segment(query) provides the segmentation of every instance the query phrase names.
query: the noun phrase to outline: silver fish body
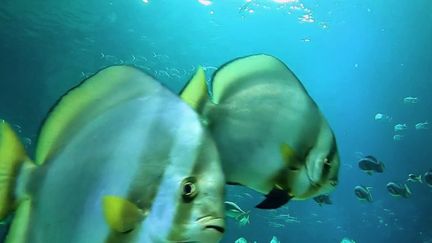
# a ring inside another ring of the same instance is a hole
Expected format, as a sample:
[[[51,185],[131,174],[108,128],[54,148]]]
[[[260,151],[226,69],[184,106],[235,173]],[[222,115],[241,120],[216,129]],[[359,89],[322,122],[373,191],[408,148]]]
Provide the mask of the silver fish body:
[[[358,161],[358,165],[360,169],[370,174],[370,173],[374,172],[379,173],[383,173],[384,171],[384,164],[382,161],[378,161],[375,157],[369,155],[362,158]]]
[[[305,199],[331,191],[337,185],[340,162],[334,133],[316,104],[309,95],[295,75],[277,58],[262,54],[237,59],[226,64],[216,71],[212,81],[211,97],[190,99],[187,86],[183,95],[203,117],[218,146],[225,175],[228,182],[240,184],[267,195],[268,199],[276,202],[271,205],[266,205],[262,208],[276,208],[282,205],[291,198],[298,199]],[[190,87],[194,85],[192,81]]]
[[[68,125],[57,138],[49,151],[35,157],[44,158],[42,164],[28,169],[28,180],[19,181],[19,189],[22,200],[29,200],[29,224],[25,227],[13,224],[14,231],[22,231],[21,238],[26,242],[72,242],[76,243],[97,242],[218,242],[224,232],[223,191],[224,179],[215,144],[202,125],[196,113],[173,94],[150,77],[132,68],[126,67],[112,67],[97,73],[96,77],[125,79],[106,96],[96,97],[97,102],[78,117],[72,117],[73,122]],[[107,195],[123,198],[135,206],[140,213],[139,219],[131,225],[127,217],[118,219],[131,226],[127,232],[119,232],[107,223],[103,201]],[[41,132],[48,133],[56,127],[47,125]],[[40,142],[38,150],[43,151],[44,143]],[[11,237],[10,242],[19,242]]]
[[[390,194],[391,195],[397,197],[409,198],[410,197],[412,193],[409,187],[405,184],[400,184],[393,182],[389,182],[386,186],[386,188]]]
[[[370,191],[370,187],[361,186],[357,186],[354,188],[354,192],[356,196],[359,200],[363,200],[369,202],[373,202],[372,196]]]
[[[230,201],[226,201],[224,202],[225,206],[225,216],[229,217],[237,221],[238,221],[239,225],[242,226],[243,226],[250,223],[250,214],[249,216],[250,211],[245,211],[239,207],[236,203]]]

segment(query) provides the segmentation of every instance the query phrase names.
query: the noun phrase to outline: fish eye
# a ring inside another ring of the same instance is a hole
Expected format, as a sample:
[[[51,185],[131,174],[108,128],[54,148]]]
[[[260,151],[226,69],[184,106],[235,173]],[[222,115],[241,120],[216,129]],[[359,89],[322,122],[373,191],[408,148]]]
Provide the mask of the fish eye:
[[[188,195],[192,194],[195,190],[195,185],[190,182],[189,182],[185,184],[183,189],[183,193],[186,195]]]
[[[198,189],[196,183],[197,181],[195,177],[189,177],[185,179],[184,179],[182,183],[182,197],[184,202],[190,202],[195,198],[198,193]]]

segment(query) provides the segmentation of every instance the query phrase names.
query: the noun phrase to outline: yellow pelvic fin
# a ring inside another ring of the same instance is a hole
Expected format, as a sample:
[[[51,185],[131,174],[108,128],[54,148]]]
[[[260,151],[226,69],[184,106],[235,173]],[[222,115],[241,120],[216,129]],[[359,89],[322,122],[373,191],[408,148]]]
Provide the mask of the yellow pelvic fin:
[[[129,66],[113,66],[104,69],[87,79],[64,95],[51,110],[40,131],[37,144],[35,163],[39,165],[43,163],[71,137],[96,116],[110,108],[122,102],[126,102],[131,99],[144,94],[152,92],[155,89],[149,89],[150,81],[154,79],[137,69]]]
[[[287,144],[286,143],[282,143],[280,146],[280,153],[283,160],[285,164],[285,165],[289,166],[288,165],[292,164],[292,161],[296,158],[296,154],[294,150]]]
[[[29,242],[27,238],[27,231],[29,227],[30,220],[31,206],[31,201],[29,200],[23,200],[25,201],[21,202],[19,207],[14,217],[9,231],[5,242],[8,243],[24,243]]]
[[[137,224],[142,221],[145,216],[142,210],[138,208],[135,204],[127,200],[117,196],[105,196],[103,199],[103,211],[105,219],[110,228],[115,231],[121,233],[127,232],[134,229]]]
[[[192,78],[180,93],[180,98],[184,101],[189,105],[195,110],[199,112],[201,111],[205,103],[208,99],[208,93],[207,89],[205,73],[202,67],[198,67],[198,68],[195,74]]]
[[[0,120],[0,221],[4,219],[8,214],[16,208],[16,203],[15,193],[18,176],[21,168],[28,159],[24,148],[18,137],[9,124],[3,120]]]

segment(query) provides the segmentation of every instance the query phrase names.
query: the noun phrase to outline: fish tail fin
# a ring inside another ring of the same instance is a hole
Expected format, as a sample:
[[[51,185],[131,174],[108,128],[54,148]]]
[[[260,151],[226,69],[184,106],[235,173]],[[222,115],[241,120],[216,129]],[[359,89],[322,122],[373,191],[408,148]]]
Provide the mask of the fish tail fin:
[[[247,219],[247,221],[249,221],[250,215],[250,210],[247,211],[243,213],[243,217]]]
[[[22,169],[31,164],[31,163],[26,153],[23,145],[18,137],[9,124],[3,120],[0,120],[0,221],[4,220],[11,212],[17,210],[18,202],[21,198],[19,187],[18,179],[22,174]]]
[[[411,191],[407,184],[404,184],[405,189],[406,193],[405,192],[406,196],[406,197],[410,195],[411,194],[413,193]]]
[[[421,183],[423,183],[422,175],[419,175],[418,177],[418,181]]]
[[[364,153],[360,152],[355,152],[356,158],[359,160],[364,157],[365,157]]]
[[[368,200],[369,202],[373,202],[373,198],[371,193],[369,193],[368,196]]]
[[[202,67],[198,67],[196,72],[192,78],[183,89],[180,93],[180,98],[184,101],[200,114],[209,98],[206,81],[205,73]]]

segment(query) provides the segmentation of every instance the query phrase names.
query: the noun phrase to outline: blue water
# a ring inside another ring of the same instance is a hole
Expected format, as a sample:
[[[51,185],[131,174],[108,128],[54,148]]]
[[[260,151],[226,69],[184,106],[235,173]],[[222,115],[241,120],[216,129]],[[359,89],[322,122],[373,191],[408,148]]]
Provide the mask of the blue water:
[[[241,187],[229,187],[227,199],[235,201],[246,210],[251,210],[251,224],[241,227],[228,218],[228,230],[222,242],[232,242],[242,236],[250,241],[269,242],[273,235],[283,242],[339,242],[344,236],[359,242],[432,242],[432,189],[424,184],[409,184],[413,193],[410,199],[393,198],[386,192],[385,185],[388,181],[405,182],[408,173],[423,173],[432,166],[432,130],[414,130],[414,124],[432,120],[432,0],[396,1],[356,0],[302,1],[280,4],[265,0],[253,1],[247,5],[245,0],[213,1],[208,7],[196,1],[167,0],[161,1],[120,0],[102,1],[91,0],[57,1],[2,0],[0,6],[0,117],[14,124],[26,142],[29,151],[33,151],[38,129],[52,104],[66,91],[96,71],[108,65],[125,63],[137,66],[152,74],[173,91],[178,92],[193,73],[198,64],[204,66],[209,76],[219,66],[236,57],[258,53],[268,53],[282,59],[297,75],[329,121],[336,135],[342,160],[339,186],[332,195],[333,205],[320,207],[312,200],[291,202],[285,207],[274,212],[252,209],[263,197]],[[387,165],[384,173],[371,176],[359,171],[356,162],[360,153],[375,155]],[[357,185],[371,186],[374,202],[370,204],[357,201],[352,190]],[[409,126],[402,141],[393,141],[393,125],[406,122]],[[392,116],[391,122],[377,122],[373,118],[377,112]],[[286,223],[275,217],[287,213],[298,221]],[[403,98],[409,96],[419,97],[418,104],[403,104]],[[278,227],[269,222],[282,223]],[[0,226],[0,232],[6,228]]]

